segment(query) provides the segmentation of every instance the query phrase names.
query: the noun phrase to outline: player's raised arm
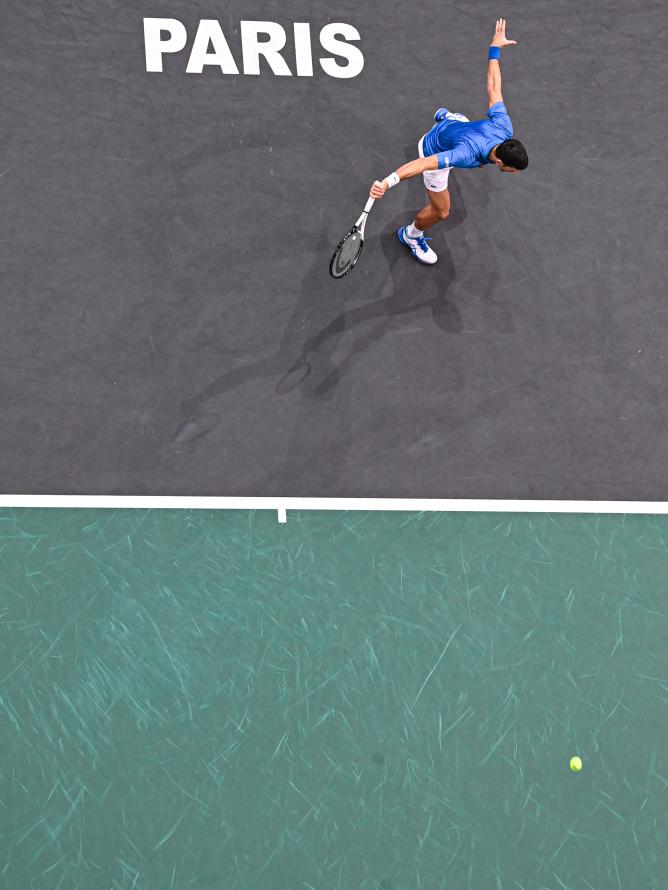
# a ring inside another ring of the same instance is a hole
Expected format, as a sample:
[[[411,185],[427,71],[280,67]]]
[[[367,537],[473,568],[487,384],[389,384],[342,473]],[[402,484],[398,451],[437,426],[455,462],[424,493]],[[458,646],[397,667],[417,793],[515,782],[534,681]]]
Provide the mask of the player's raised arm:
[[[370,192],[370,196],[376,199],[382,198],[388,189],[396,185],[401,181],[421,174],[428,170],[433,170],[438,169],[439,163],[437,154],[424,158],[418,158],[403,165],[394,172],[390,174],[382,181],[377,180],[372,185]]]
[[[498,19],[496,23],[495,32],[489,49],[487,73],[487,83],[488,107],[503,101],[501,86],[502,82],[500,64],[501,48],[507,46],[516,45],[516,41],[506,39],[506,19]]]

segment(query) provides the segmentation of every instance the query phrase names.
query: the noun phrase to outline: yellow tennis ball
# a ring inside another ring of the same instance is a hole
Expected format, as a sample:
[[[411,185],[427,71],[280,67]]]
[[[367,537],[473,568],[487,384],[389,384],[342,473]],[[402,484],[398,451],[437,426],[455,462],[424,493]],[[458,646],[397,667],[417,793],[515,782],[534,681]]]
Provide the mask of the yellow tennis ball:
[[[578,772],[582,770],[583,764],[581,758],[578,756],[573,756],[570,760],[570,769],[574,772]]]

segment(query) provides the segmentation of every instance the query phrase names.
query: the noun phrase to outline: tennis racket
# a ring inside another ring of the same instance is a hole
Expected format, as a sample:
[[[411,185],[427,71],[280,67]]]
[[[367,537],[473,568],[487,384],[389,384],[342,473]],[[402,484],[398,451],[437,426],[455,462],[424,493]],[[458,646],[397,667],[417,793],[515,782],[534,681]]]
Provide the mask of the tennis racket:
[[[367,217],[376,199],[370,197],[363,212],[350,230],[340,241],[331,259],[329,269],[331,276],[338,279],[348,275],[354,268],[362,252],[364,241],[364,233]]]

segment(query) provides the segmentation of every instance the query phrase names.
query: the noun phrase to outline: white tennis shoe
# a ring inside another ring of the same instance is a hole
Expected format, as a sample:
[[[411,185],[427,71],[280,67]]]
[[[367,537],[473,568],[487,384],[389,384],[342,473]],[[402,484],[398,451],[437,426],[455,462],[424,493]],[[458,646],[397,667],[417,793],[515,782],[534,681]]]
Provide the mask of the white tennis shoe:
[[[400,242],[410,249],[415,259],[424,264],[431,265],[436,263],[438,258],[436,254],[427,243],[430,239],[423,236],[416,238],[409,237],[405,227],[400,227],[397,232],[397,236]]]

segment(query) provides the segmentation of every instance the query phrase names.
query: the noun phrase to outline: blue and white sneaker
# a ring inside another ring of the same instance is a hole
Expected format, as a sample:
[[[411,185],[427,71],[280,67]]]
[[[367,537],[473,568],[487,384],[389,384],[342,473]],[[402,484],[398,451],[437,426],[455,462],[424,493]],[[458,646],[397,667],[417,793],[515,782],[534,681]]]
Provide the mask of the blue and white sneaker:
[[[434,116],[434,120],[438,123],[446,119],[452,121],[465,122],[469,122],[469,119],[461,113],[451,112],[446,108],[439,108]]]
[[[430,239],[423,236],[418,238],[412,238],[407,235],[406,227],[402,227],[398,229],[397,234],[399,241],[410,249],[415,259],[424,264],[432,265],[437,262],[438,256],[427,243]]]

